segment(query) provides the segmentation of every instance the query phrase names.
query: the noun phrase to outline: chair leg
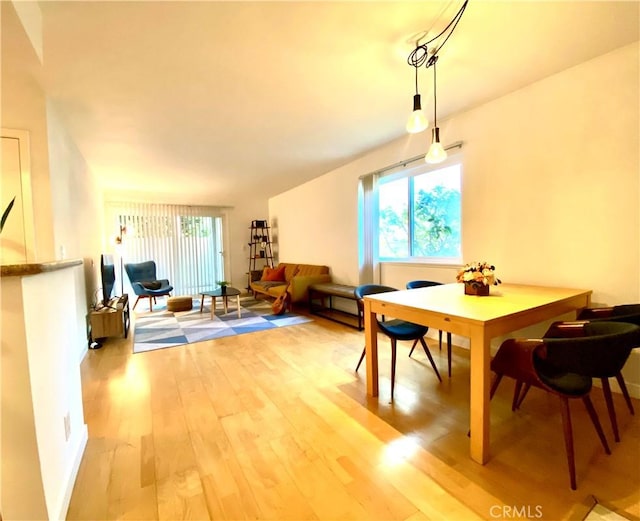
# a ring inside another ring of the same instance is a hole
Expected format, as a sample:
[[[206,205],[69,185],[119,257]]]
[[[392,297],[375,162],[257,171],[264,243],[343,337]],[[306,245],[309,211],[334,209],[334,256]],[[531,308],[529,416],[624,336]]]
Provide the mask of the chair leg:
[[[624,397],[628,407],[631,415],[634,415],[634,409],[623,377],[621,373],[619,373],[615,376]]]
[[[149,297],[149,303],[150,307],[149,311],[152,312],[152,306],[153,302],[152,302],[154,297]]]
[[[490,391],[490,400],[492,399],[502,379],[503,375],[501,374],[495,373],[495,376],[492,383]],[[470,437],[470,430],[468,430],[467,435],[467,437]]]
[[[363,350],[359,360],[357,366],[355,370],[357,372],[365,356],[366,350],[366,346]]]
[[[502,374],[496,373],[490,390],[490,400],[492,399],[500,383],[503,376]]]
[[[606,454],[610,455],[611,453],[610,449],[605,436],[601,425],[594,407],[588,394],[582,398],[588,413],[595,428],[602,445],[604,449]]]
[[[451,345],[451,333],[447,332],[447,349],[448,369],[448,373],[449,379],[451,376],[451,363],[452,357],[451,352],[452,354]]]
[[[418,339],[416,339],[413,344],[411,348],[408,356],[410,357],[412,354],[418,342]]]
[[[391,401],[393,401],[394,395],[395,380],[396,362],[397,340],[392,338],[391,341],[391,397]]]
[[[451,376],[451,333],[447,333],[447,351],[448,369],[448,373],[449,379]],[[417,338],[413,343],[408,356],[411,356],[418,342]],[[439,346],[440,352],[442,349],[442,331],[439,331]]]
[[[517,409],[518,405],[518,399],[522,388],[523,382],[520,380],[516,380],[516,384],[515,385],[513,398],[512,402],[512,406],[511,410],[514,411]]]
[[[567,459],[569,471],[571,489],[575,491],[577,487],[576,485],[575,464],[574,453],[572,429],[568,399],[567,397],[560,396],[562,419]]]
[[[601,378],[603,392],[607,409],[609,416],[615,441],[618,442],[620,441],[615,410],[612,395],[608,378],[605,377]]]
[[[138,296],[134,304],[133,309],[134,311],[137,304],[141,297],[139,296]]]
[[[427,345],[424,339],[424,337],[422,337],[418,340],[420,341],[425,352],[434,370],[439,381],[441,382],[442,380],[434,361]]]
[[[520,408],[520,407],[528,392],[531,386],[529,385],[531,384],[525,384],[524,388],[516,405],[516,409]]]

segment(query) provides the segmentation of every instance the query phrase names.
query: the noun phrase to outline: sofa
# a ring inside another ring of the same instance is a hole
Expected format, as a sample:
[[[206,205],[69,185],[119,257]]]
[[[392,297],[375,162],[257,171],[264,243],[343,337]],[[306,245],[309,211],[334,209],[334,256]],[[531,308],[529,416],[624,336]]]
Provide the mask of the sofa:
[[[273,268],[264,267],[260,280],[255,280],[250,282],[250,288],[255,298],[261,295],[268,297],[276,298],[283,294],[289,282],[292,282],[287,291],[291,297],[291,303],[308,302],[308,288],[313,284],[331,282],[331,276],[329,273],[329,267],[320,265],[285,263],[280,263],[277,267]],[[279,280],[269,280],[274,278]]]

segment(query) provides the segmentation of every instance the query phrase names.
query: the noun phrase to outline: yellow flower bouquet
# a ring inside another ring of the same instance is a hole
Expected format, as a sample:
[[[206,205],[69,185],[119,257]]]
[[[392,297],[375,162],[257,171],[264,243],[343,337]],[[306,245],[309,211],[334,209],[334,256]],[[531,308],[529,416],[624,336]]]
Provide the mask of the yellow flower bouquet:
[[[482,295],[489,295],[489,285],[496,285],[502,282],[495,276],[495,266],[486,262],[473,262],[465,265],[458,273],[456,278],[457,282],[465,283],[465,294]]]

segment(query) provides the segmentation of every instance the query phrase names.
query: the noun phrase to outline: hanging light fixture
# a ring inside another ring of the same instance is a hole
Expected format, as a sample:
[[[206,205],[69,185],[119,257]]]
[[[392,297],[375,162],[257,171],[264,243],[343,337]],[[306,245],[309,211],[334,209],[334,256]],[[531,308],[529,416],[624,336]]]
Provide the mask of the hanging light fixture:
[[[433,66],[434,88],[433,97],[434,95],[434,126],[432,129],[432,141],[429,149],[425,157],[425,162],[432,164],[436,164],[444,161],[447,157],[447,153],[440,142],[439,129],[437,125],[437,106],[436,83],[437,85],[436,76],[436,64],[438,57],[434,55]]]
[[[423,131],[428,127],[429,123],[427,118],[421,106],[421,97],[418,88],[418,65],[414,65],[415,71],[415,94],[413,97],[413,110],[409,117],[406,126],[406,130],[410,133],[418,133]],[[416,42],[416,51],[418,48],[418,42]]]
[[[436,88],[437,84],[436,71],[436,64],[438,60],[438,53],[451,36],[462,16],[468,4],[468,0],[464,0],[461,7],[443,31],[433,38],[422,44],[416,43],[416,47],[410,54],[407,60],[408,64],[412,66],[416,69],[416,94],[414,97],[414,114],[416,111],[416,97],[417,99],[417,106],[420,107],[420,97],[418,93],[417,78],[417,69],[424,64],[426,68],[433,66],[434,72],[434,126],[432,130],[432,140],[430,148],[425,157],[426,163],[438,163],[444,161],[447,156],[446,152],[440,141],[439,129],[437,126],[437,107]],[[440,43],[429,49],[428,45],[445,35]],[[409,128],[411,121],[411,116],[407,127],[407,131],[412,132]],[[418,132],[425,129],[421,129],[413,132]]]

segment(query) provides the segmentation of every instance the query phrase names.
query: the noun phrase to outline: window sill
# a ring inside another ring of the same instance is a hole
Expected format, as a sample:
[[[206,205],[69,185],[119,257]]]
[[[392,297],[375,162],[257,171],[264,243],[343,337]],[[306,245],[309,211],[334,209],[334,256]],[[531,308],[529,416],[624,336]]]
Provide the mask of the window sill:
[[[465,265],[462,261],[451,259],[453,260],[444,260],[440,259],[431,261],[427,259],[408,259],[404,260],[400,259],[394,259],[392,260],[380,260],[379,263],[386,265],[418,266],[423,266],[427,265],[434,268],[451,268],[460,269]]]

